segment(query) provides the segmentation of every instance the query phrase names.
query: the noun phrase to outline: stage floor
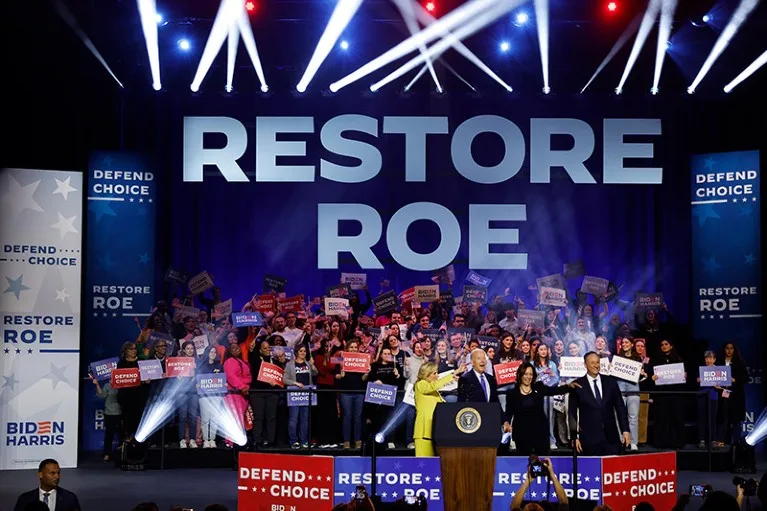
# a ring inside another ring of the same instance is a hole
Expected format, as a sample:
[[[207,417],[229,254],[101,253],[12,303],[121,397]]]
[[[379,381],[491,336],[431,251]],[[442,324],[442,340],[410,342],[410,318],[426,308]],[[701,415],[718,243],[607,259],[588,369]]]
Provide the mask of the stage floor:
[[[194,469],[152,470],[141,472],[125,472],[115,468],[110,463],[86,462],[76,469],[62,469],[61,486],[75,492],[79,498],[83,511],[94,511],[106,509],[113,511],[129,511],[136,504],[143,501],[153,501],[158,503],[161,511],[168,511],[175,505],[202,511],[208,505],[214,503],[224,504],[232,511],[236,511],[237,499],[237,472],[231,469]],[[37,478],[35,470],[0,471],[0,511],[12,511],[18,494],[36,488]],[[726,472],[710,472],[680,471],[678,481],[680,492],[685,493],[690,484],[711,484],[715,489],[734,492],[732,481],[733,474]],[[758,479],[767,467],[767,463],[761,461],[756,475],[752,476]],[[686,511],[697,510],[701,504],[694,499]],[[752,510],[759,509],[757,501],[754,497]]]

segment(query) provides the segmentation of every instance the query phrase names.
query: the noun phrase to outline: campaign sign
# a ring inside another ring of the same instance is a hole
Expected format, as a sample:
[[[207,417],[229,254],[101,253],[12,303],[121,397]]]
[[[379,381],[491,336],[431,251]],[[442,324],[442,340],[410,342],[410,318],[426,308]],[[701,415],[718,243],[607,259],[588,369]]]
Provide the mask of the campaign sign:
[[[732,385],[731,376],[731,366],[701,366],[699,369],[700,387],[727,386]]]
[[[424,496],[429,511],[444,511],[440,464],[438,457],[385,457],[376,458],[376,491],[383,502],[393,502],[399,500],[404,496]],[[371,457],[351,457],[343,456],[335,459],[335,483],[334,494],[335,504],[349,502],[355,495],[356,486],[365,484],[369,495],[372,491]]]
[[[435,284],[436,285],[416,286],[415,289],[415,296],[414,301],[421,303],[426,302],[433,302],[439,300],[440,293],[439,286]]]
[[[384,315],[396,310],[399,304],[397,297],[394,291],[390,290],[374,298],[373,299],[374,311],[377,316]]]
[[[563,266],[563,271],[565,279],[571,279],[579,277],[585,275],[585,266],[583,262],[579,260],[569,263],[565,263]]]
[[[208,374],[198,374],[196,377],[197,380],[196,385],[197,391],[200,396],[222,395],[227,393],[227,381],[225,373],[210,373]]]
[[[173,346],[175,346],[175,339],[171,336],[162,332],[152,331],[149,335],[146,345],[149,350],[150,356],[155,345],[159,341],[164,341],[168,347],[168,353],[172,353]]]
[[[257,377],[257,381],[270,384],[272,383],[280,387],[284,386],[283,379],[283,369],[276,365],[262,361]]]
[[[277,301],[279,313],[293,312],[297,312],[303,310],[304,300],[304,295],[298,295],[293,297],[285,298],[280,298]]]
[[[347,309],[349,306],[349,300],[345,298],[324,298],[324,304],[325,314],[328,316],[347,316]]]
[[[565,290],[545,286],[540,288],[539,303],[546,305],[557,307],[567,307],[567,294]]]
[[[535,327],[543,327],[545,319],[546,313],[543,311],[531,309],[518,309],[517,316],[518,324],[522,324],[525,325],[529,324]]]
[[[273,275],[265,274],[263,281],[263,288],[265,292],[271,290],[278,292],[284,292],[287,281],[285,278]]]
[[[370,353],[342,352],[343,366],[343,371],[348,372],[367,373],[370,369]]]
[[[397,393],[397,387],[393,385],[379,384],[372,382],[368,382],[364,401],[368,403],[394,407]]]
[[[289,386],[286,389],[293,390],[287,393],[287,407],[304,406],[309,406],[310,400],[310,394],[311,396],[311,406],[317,406],[317,393],[301,392],[294,391],[302,388],[295,386]],[[313,389],[317,387],[312,385],[305,385],[302,389]]]
[[[673,364],[667,364],[653,367],[653,371],[657,378],[654,383],[657,385],[664,385],[685,383],[685,371],[683,363],[675,363]]]
[[[156,359],[140,360],[138,362],[139,370],[142,381],[158,380],[163,378],[163,371],[161,361],[155,358]]]
[[[638,383],[643,365],[641,361],[637,361],[618,356],[614,356],[612,362],[612,363],[609,375],[634,383]]]
[[[307,456],[240,452],[238,460],[238,511],[331,511],[333,507],[334,459],[329,456]]]
[[[475,285],[479,286],[488,287],[492,281],[492,279],[481,275],[474,271],[475,270],[470,270],[465,279],[467,281]]]
[[[335,298],[345,298],[351,294],[351,288],[349,284],[343,283],[328,288],[327,291],[328,296]]]
[[[89,363],[89,374],[98,381],[105,381],[110,380],[112,371],[116,369],[119,358],[117,357],[107,359]]]
[[[487,303],[487,288],[483,286],[475,285],[464,285],[462,294],[463,298],[463,301],[471,303]]]
[[[167,282],[172,283],[176,283],[184,285],[189,281],[189,275],[181,270],[176,269],[172,267],[169,267],[165,274],[164,279]]]
[[[188,284],[191,293],[196,295],[200,294],[214,286],[213,282],[210,276],[206,271],[202,271],[202,272],[189,279]]]
[[[367,278],[367,274],[363,273],[341,273],[341,283],[349,286],[353,290],[359,290],[363,289],[366,285]]]
[[[510,384],[516,382],[517,371],[522,362],[521,360],[510,362],[493,365],[493,369],[497,384],[499,386]]]
[[[416,337],[419,339],[425,338],[430,340],[433,349],[438,341],[445,338],[445,331],[437,329],[428,329],[420,328],[416,334]]]
[[[565,288],[563,275],[556,273],[558,274],[554,274],[542,277],[536,279],[536,284],[539,291],[541,291],[544,287],[564,290]]]
[[[192,377],[195,375],[196,365],[196,360],[192,357],[166,357],[166,375],[168,378],[177,377]]]
[[[586,374],[586,370],[583,358],[581,357],[560,357],[560,365],[559,369],[560,377],[580,377]]]
[[[232,322],[233,326],[237,327],[258,326],[263,326],[264,323],[262,314],[257,311],[249,312],[232,313]]]
[[[137,368],[124,368],[120,369],[114,369],[111,373],[111,377],[110,384],[113,389],[136,387],[141,384],[139,369]]]
[[[201,335],[199,336],[194,336],[191,340],[194,344],[197,356],[201,356],[207,347],[209,343],[209,339],[208,339],[207,335]]]
[[[610,361],[608,357],[600,357],[600,374],[607,376],[610,375]]]
[[[257,312],[264,314],[270,313],[275,311],[277,307],[277,300],[276,296],[269,294],[266,294],[258,296],[253,305]]]
[[[222,318],[228,316],[232,313],[233,307],[233,303],[231,298],[227,300],[214,305],[214,315],[219,318]]]
[[[590,276],[585,276],[582,283],[581,288],[581,292],[591,294],[597,296],[601,296],[605,294],[607,290],[609,284],[609,280],[602,278]]]
[[[576,478],[573,482],[573,472],[572,456],[552,456],[550,459],[554,470],[568,498],[573,498],[573,483],[577,483],[578,499],[583,500],[589,500],[601,502],[601,489],[602,459],[598,457],[578,457]],[[492,510],[506,510],[510,509],[512,499],[526,477],[527,469],[529,461],[527,457],[498,457],[496,461],[496,468]],[[540,477],[531,482],[526,499],[533,501],[548,500],[552,502],[557,501],[553,485],[550,485],[547,478]],[[617,508],[622,510],[631,508]]]
[[[635,304],[638,309],[643,310],[654,309],[656,310],[662,307],[663,301],[663,293],[645,293],[637,292],[635,296]]]
[[[489,348],[493,349],[497,352],[499,348],[500,341],[497,337],[481,335],[476,337],[479,343],[481,349],[487,352]]]
[[[603,457],[602,462],[602,479],[603,503],[610,506],[614,509],[630,510],[641,501],[649,502],[655,509],[671,509],[676,505],[677,497],[676,451],[647,454]],[[578,461],[578,468],[581,469],[581,457]]]

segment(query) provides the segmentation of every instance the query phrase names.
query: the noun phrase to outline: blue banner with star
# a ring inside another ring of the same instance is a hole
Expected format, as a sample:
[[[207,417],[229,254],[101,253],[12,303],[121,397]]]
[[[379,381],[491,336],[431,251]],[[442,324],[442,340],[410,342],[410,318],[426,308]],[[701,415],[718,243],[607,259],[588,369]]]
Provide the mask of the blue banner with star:
[[[155,231],[156,179],[143,155],[126,152],[95,152],[90,159],[87,186],[87,256],[85,302],[86,333],[83,344],[84,360],[87,363],[119,355],[123,342],[136,340],[155,302]],[[82,419],[82,450],[97,450],[103,448],[103,402],[88,385],[83,396]]]
[[[760,191],[759,151],[742,151],[696,155],[692,157],[692,184],[691,197],[692,219],[692,270],[693,304],[692,325],[694,338],[719,354],[725,342],[733,342],[738,348],[749,369],[749,381],[746,387],[746,420],[743,424],[741,434],[750,431],[763,406],[761,382],[762,340],[761,280]]]

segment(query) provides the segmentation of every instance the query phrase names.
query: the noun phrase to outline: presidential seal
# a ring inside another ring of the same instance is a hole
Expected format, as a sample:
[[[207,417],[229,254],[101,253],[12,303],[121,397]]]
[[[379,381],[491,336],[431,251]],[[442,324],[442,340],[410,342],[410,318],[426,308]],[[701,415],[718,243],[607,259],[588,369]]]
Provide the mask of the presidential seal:
[[[456,425],[461,432],[469,434],[475,433],[479,428],[481,424],[481,417],[478,411],[474,408],[466,407],[459,411],[456,416]]]

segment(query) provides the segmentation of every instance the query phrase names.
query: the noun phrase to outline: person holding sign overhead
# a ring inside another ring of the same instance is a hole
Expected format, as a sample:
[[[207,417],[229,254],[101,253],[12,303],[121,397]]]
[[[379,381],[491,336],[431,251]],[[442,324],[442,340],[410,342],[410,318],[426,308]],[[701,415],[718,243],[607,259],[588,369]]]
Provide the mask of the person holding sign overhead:
[[[426,362],[420,366],[416,382],[414,387],[416,416],[414,432],[415,456],[420,457],[435,456],[434,448],[431,440],[433,415],[437,404],[445,401],[439,392],[439,389],[457,380],[465,369],[464,364],[438,379],[438,366],[433,362]]]
[[[512,432],[512,438],[517,448],[517,455],[526,455],[534,454],[541,456],[548,455],[550,448],[550,422],[544,409],[545,397],[567,394],[575,388],[582,387],[577,383],[573,382],[563,386],[549,386],[539,379],[536,381],[536,369],[531,362],[525,362],[517,369],[516,386],[506,391],[505,432]]]

